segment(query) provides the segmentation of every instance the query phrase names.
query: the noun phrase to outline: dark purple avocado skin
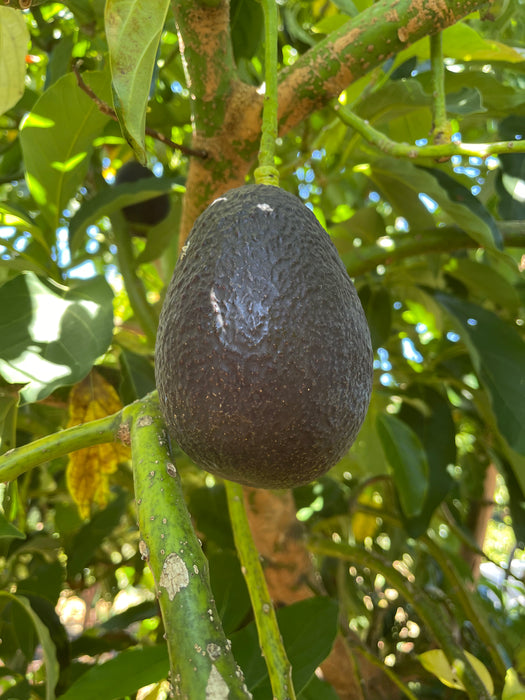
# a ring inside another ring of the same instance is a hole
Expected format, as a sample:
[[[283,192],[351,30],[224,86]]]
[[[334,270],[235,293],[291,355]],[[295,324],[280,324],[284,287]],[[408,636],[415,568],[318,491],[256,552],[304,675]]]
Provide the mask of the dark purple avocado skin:
[[[358,296],[332,242],[311,211],[295,196],[271,185],[246,185],[229,191],[214,202],[197,219],[175,269],[161,312],[155,354],[156,380],[162,412],[170,435],[200,467],[214,474],[247,485],[263,488],[285,488],[307,483],[321,476],[343,456],[355,439],[369,406],[372,380],[372,350],[368,327]]]

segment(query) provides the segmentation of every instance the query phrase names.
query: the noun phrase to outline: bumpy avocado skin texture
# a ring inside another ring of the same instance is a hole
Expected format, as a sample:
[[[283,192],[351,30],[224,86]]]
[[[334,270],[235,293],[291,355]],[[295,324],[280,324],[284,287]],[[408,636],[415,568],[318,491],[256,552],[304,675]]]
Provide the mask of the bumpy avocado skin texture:
[[[305,484],[321,476],[341,458],[353,442],[364,419],[370,399],[372,379],[372,350],[368,327],[357,293],[331,240],[312,213],[297,197],[271,185],[249,185],[231,190],[215,201],[196,221],[177,264],[162,308],[156,346],[156,381],[163,415],[171,436],[194,461],[209,472],[240,483],[263,488],[284,488]]]

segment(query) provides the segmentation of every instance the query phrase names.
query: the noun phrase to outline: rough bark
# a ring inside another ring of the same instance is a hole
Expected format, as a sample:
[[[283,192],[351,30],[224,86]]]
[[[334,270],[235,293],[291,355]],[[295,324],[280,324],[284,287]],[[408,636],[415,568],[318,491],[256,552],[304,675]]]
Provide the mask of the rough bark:
[[[243,184],[256,157],[261,125],[262,96],[256,88],[242,83],[236,74],[229,30],[229,4],[226,0],[210,5],[182,0],[174,0],[173,5],[193,108],[193,148],[206,150],[209,154],[206,160],[191,158],[181,225],[181,247],[196,217],[214,198],[228,189]],[[415,41],[450,26],[471,12],[489,3],[476,0],[380,0],[300,57],[294,65],[281,71],[279,78],[279,115],[281,136],[314,111],[326,105],[351,83]]]

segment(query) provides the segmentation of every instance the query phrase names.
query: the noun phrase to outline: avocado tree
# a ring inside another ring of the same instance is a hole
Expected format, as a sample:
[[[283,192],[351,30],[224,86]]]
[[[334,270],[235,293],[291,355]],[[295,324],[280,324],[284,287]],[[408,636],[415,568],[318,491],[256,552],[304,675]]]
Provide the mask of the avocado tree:
[[[64,2],[7,0],[0,8],[0,531],[0,699],[227,698],[378,699],[383,698],[525,698],[524,609],[525,484],[525,362],[524,325],[525,179],[524,6],[522,0],[417,2],[413,0],[172,0],[68,0]],[[156,394],[153,358],[160,310],[176,261],[198,214],[226,191],[252,181],[269,101],[278,131],[268,147],[281,187],[301,199],[329,234],[358,292],[369,326],[374,355],[374,383],[369,411],[354,445],[328,474],[307,485],[274,491],[228,483],[200,469],[167,434]]]

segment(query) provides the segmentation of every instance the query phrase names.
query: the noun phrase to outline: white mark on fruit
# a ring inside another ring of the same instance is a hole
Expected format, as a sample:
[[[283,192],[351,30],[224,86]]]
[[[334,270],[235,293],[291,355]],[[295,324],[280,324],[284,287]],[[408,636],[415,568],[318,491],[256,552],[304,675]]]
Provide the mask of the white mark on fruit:
[[[206,700],[227,700],[229,696],[229,689],[227,684],[222,677],[213,663],[206,687]]]
[[[168,476],[173,477],[173,478],[177,476],[177,471],[175,465],[172,463],[168,462],[166,465],[166,471],[168,475]]]
[[[171,553],[166,558],[164,562],[160,579],[159,584],[161,588],[165,588],[168,594],[169,600],[172,601],[177,593],[182,589],[188,586],[189,580],[189,575],[186,565],[180,556],[175,553]]]
[[[153,420],[152,416],[148,415],[144,415],[146,416],[141,416],[137,421],[137,426],[140,428],[152,425],[153,421]]]
[[[272,212],[273,210],[273,208],[267,203],[259,203],[261,204],[257,204],[257,208],[265,212]]]

